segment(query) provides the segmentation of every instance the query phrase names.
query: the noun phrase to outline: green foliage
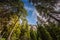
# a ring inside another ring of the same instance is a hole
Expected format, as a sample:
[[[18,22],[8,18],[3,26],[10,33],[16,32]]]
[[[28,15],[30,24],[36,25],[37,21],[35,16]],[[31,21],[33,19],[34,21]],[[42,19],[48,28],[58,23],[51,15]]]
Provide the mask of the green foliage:
[[[33,30],[30,30],[30,40],[37,40],[37,32]]]
[[[56,11],[55,9],[55,7],[58,8],[56,5],[58,5],[59,2],[58,2],[59,0],[29,0],[30,2],[32,2],[41,17],[42,17],[42,19],[40,19],[40,17],[38,16],[38,22],[40,22],[41,24],[39,24],[37,29],[37,40],[60,40],[60,20],[59,19],[57,19],[58,17],[52,16],[56,14],[59,15],[58,13],[59,13],[59,10]],[[46,26],[46,22],[44,22],[43,18],[46,18],[48,23]],[[52,22],[50,20],[54,21],[54,22]],[[35,3],[36,5],[34,5]],[[51,17],[52,19],[50,19]],[[55,21],[56,23],[54,23]],[[55,4],[57,4],[55,5]],[[50,13],[52,13],[50,14]],[[53,19],[54,19],[54,20]],[[43,20],[43,21],[42,20]],[[57,21],[57,22],[56,21]],[[42,24],[42,25],[41,24]],[[43,26],[42,26],[43,25]]]
[[[0,40],[5,40],[5,38],[0,38]]]
[[[43,40],[52,40],[52,38],[49,32],[42,26],[38,26],[37,32],[38,30],[38,36]]]
[[[40,26],[42,25],[37,25],[38,27],[37,26],[37,31],[35,30],[32,29],[34,28],[30,29],[30,27],[27,20],[26,21],[27,12],[24,8],[24,5],[22,1],[20,0],[8,0],[10,1],[3,0],[5,1],[1,1],[0,4],[0,40],[60,40],[60,25],[56,25],[52,23],[48,25]],[[46,4],[44,5],[45,4],[35,7],[38,9],[40,8],[41,10],[39,11],[44,11],[46,14],[48,9],[50,10],[52,9],[46,8],[47,5]],[[22,20],[22,23],[20,24],[19,18],[20,19]],[[49,3],[50,1],[51,0],[47,1],[49,0],[46,1],[47,2]],[[40,0],[43,2],[44,1],[45,2],[44,0]],[[39,2],[40,2],[40,1],[39,0]],[[7,8],[4,8],[5,7]]]
[[[6,39],[7,40],[19,40],[19,36],[21,32],[21,25],[19,19],[22,19],[23,21],[22,17],[26,18],[27,14],[27,12],[24,8],[24,5],[22,1],[20,0],[0,0],[0,33],[1,37]]]
[[[60,27],[56,26],[55,24],[51,23],[52,24],[41,26],[42,25],[38,25],[37,32],[38,36],[38,40],[39,40],[40,37],[40,40],[60,40]]]
[[[21,26],[21,31],[20,35],[19,39],[20,37],[20,40],[30,40],[30,32],[29,27],[26,21],[22,21],[25,23]]]
[[[60,37],[59,39],[60,36],[60,27],[55,25],[56,24],[51,23],[53,24],[50,24],[50,26],[45,26],[47,30],[48,30],[50,34],[53,39],[53,40],[57,40],[60,39]],[[59,37],[57,37],[58,35],[59,35]]]

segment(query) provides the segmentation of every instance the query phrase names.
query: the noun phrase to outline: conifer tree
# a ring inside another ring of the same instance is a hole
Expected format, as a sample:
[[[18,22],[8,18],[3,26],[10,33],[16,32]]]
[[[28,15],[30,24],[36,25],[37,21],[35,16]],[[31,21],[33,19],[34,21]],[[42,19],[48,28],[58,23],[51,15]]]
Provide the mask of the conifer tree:
[[[19,27],[20,23],[19,25],[19,19],[22,19],[22,17],[26,17],[27,13],[25,9],[24,10],[24,5],[22,1],[20,0],[0,0],[0,32],[1,38],[5,38],[7,40],[17,40],[18,39],[16,34],[17,32],[15,31],[17,31],[19,32],[18,34],[20,34],[20,32],[19,31],[20,31],[20,26]],[[19,29],[18,31],[17,28],[19,28]],[[16,39],[14,38],[13,37],[16,37]],[[14,35],[15,35],[16,36],[14,36]]]
[[[37,40],[37,31],[35,31],[31,29],[30,32],[30,40]]]
[[[19,36],[20,40],[30,40],[30,29],[26,19],[23,19],[23,22],[21,26],[21,30],[20,37]]]

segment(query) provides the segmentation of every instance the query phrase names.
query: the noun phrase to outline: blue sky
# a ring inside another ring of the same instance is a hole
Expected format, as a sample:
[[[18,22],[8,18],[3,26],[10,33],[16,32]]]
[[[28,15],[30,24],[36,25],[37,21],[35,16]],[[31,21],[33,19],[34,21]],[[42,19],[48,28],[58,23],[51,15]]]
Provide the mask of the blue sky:
[[[37,17],[35,13],[35,9],[33,5],[32,4],[27,1],[29,0],[22,0],[24,3],[24,7],[27,11],[28,12],[28,16],[26,17],[28,21],[29,24],[35,25],[37,20]]]

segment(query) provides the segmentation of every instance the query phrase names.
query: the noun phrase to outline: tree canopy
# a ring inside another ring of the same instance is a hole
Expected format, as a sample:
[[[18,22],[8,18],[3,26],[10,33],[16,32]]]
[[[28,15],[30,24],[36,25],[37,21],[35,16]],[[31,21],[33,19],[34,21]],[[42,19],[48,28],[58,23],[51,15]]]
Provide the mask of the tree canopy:
[[[34,6],[35,6],[37,11],[38,11],[39,15],[43,17],[42,18],[48,19],[45,21],[50,22],[52,21],[50,20],[57,22],[56,21],[59,23],[60,23],[60,21],[59,14],[60,16],[59,12],[60,13],[58,8],[59,6],[59,2],[60,4],[59,0],[29,0],[29,2],[32,2]],[[56,9],[57,9],[57,10],[56,11]],[[57,15],[59,16],[56,16]],[[41,22],[41,19],[40,20]],[[53,19],[54,20],[52,20],[52,19]]]

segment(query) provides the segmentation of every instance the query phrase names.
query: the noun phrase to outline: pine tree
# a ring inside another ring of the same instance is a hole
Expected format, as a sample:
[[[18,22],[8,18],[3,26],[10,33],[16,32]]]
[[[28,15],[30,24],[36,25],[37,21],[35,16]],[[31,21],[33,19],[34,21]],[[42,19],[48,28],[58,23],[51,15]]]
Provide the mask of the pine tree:
[[[20,40],[30,40],[30,30],[28,29],[30,29],[26,19],[24,19],[22,24],[21,27],[21,31],[19,39],[20,37]]]
[[[39,39],[40,38],[42,40],[52,40],[52,38],[50,34],[47,30],[45,30],[47,29],[42,26],[38,26],[37,30],[38,38]]]
[[[30,32],[30,40],[37,40],[37,31],[35,31],[31,29]]]
[[[22,17],[26,17],[27,14],[26,10],[24,9],[24,5],[23,2],[21,0],[0,0],[0,27],[1,29],[0,29],[0,34],[2,38],[5,38],[6,40],[15,40],[13,37],[16,37],[17,38],[17,35],[16,34],[17,32],[16,31],[18,31],[19,33],[18,34],[20,34],[20,32],[19,31],[20,31],[20,26],[19,26],[19,19],[22,19]],[[15,29],[17,29],[17,26],[19,28],[19,31]],[[12,36],[15,35],[15,36]],[[15,32],[16,32],[16,33]],[[11,37],[12,37],[12,38]],[[13,39],[12,38],[13,38]],[[17,40],[17,39],[16,40]]]

